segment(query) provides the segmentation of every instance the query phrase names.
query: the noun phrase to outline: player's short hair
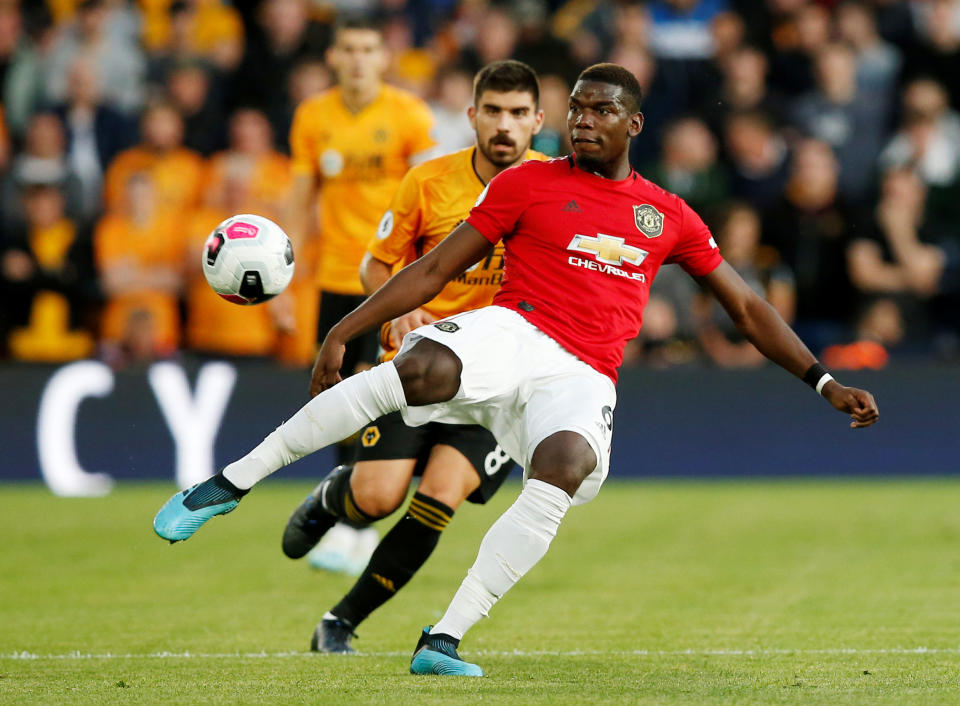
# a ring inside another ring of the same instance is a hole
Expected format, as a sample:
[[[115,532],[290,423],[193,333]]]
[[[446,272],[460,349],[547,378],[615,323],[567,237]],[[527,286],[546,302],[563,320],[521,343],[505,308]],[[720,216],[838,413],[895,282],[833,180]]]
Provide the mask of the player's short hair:
[[[334,37],[340,32],[346,30],[367,30],[376,32],[382,35],[383,31],[382,23],[372,16],[363,14],[351,14],[339,16],[334,25]]]
[[[632,112],[639,112],[643,99],[643,91],[635,75],[627,69],[619,65],[611,63],[598,63],[584,69],[576,81],[592,81],[604,83],[620,87],[633,104],[627,108]]]
[[[504,60],[490,63],[483,67],[475,76],[473,95],[475,105],[485,91],[507,92],[518,91],[530,93],[536,107],[539,107],[540,84],[536,73],[528,64],[514,60]]]

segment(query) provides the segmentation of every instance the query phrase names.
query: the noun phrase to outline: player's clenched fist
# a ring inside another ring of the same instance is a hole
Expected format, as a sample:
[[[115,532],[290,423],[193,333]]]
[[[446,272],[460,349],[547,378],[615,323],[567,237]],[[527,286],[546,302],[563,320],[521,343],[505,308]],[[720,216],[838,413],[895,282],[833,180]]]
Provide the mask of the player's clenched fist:
[[[436,321],[436,318],[422,309],[419,308],[393,320],[390,327],[390,340],[391,344],[395,349],[399,349],[405,335],[416,328]]]
[[[850,424],[851,428],[867,427],[876,422],[879,417],[878,407],[871,393],[861,389],[843,386],[835,381],[830,381],[823,387],[822,394],[837,410],[848,413],[853,420]]]

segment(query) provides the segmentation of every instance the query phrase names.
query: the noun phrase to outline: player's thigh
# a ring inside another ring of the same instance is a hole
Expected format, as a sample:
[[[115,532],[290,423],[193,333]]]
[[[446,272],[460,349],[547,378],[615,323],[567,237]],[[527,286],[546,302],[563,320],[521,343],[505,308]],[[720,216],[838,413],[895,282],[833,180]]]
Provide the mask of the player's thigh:
[[[383,516],[397,508],[404,500],[419,459],[429,450],[429,431],[421,427],[407,427],[398,411],[370,422],[359,434],[355,448],[354,474],[351,479],[351,487],[355,500],[362,511],[370,515]]]
[[[454,508],[465,499],[481,505],[495,494],[514,466],[512,459],[501,448],[492,434],[485,428],[475,425],[434,424],[430,425],[434,432],[432,439],[434,444],[419,491]]]
[[[523,416],[524,434],[527,445],[527,457],[530,461],[525,471],[525,478],[538,478],[572,492],[574,504],[581,504],[595,497],[608,472],[616,396],[615,388],[608,378],[576,361],[567,372],[540,381],[528,397]]]

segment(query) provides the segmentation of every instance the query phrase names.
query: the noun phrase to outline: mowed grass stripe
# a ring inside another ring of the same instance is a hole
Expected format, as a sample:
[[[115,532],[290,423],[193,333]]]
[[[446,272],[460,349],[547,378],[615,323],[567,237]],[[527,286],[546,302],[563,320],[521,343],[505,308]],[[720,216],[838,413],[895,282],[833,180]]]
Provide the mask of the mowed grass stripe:
[[[955,480],[672,482],[608,483],[595,502],[571,510],[546,558],[464,640],[462,653],[486,669],[485,680],[416,679],[406,672],[419,629],[438,620],[474,557],[485,528],[517,497],[518,485],[508,485],[485,507],[461,506],[429,563],[397,597],[357,629],[361,658],[317,656],[306,652],[314,625],[354,582],[352,578],[318,573],[281,555],[280,538],[286,520],[312,486],[269,479],[249,495],[232,515],[214,519],[189,541],[170,546],[152,535],[152,516],[174,490],[172,484],[122,484],[106,499],[57,499],[38,485],[0,486],[0,577],[0,704],[194,703],[483,703],[900,704],[955,704],[960,672],[960,551],[960,482]],[[380,525],[387,532],[396,517]]]
[[[861,649],[853,648],[712,650],[708,649],[664,650],[583,650],[561,651],[539,650],[512,650],[508,651],[486,650],[463,651],[465,655],[476,657],[541,657],[545,656],[568,657],[584,656],[649,657],[678,656],[740,656],[749,657],[771,655],[915,655],[960,654],[960,648],[912,648]],[[0,655],[0,660],[100,660],[123,659],[265,659],[300,658],[323,659],[388,658],[410,656],[409,652],[362,651],[346,656],[320,653],[292,651],[288,652],[232,653],[216,653],[164,652],[141,654],[89,654],[77,653],[55,654],[37,654],[25,652]]]

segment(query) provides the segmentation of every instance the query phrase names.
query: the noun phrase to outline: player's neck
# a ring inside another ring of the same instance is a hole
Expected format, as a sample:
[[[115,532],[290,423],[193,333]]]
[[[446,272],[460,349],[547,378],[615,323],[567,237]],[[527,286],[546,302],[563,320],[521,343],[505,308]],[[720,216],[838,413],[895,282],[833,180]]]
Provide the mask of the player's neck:
[[[475,146],[472,157],[474,170],[477,175],[484,185],[488,184],[491,180],[501,172],[509,168],[517,165],[525,160],[528,150],[524,150],[520,157],[517,161],[505,166],[500,166],[493,163],[485,157],[480,149]]]
[[[587,161],[585,162],[579,158],[575,158],[574,162],[577,168],[592,174],[614,181],[620,181],[629,177],[632,172],[632,169],[628,159],[625,158],[607,163]]]
[[[378,82],[371,85],[354,86],[350,87],[341,85],[341,97],[346,108],[352,113],[358,113],[368,106],[376,99],[380,92],[382,83]]]

